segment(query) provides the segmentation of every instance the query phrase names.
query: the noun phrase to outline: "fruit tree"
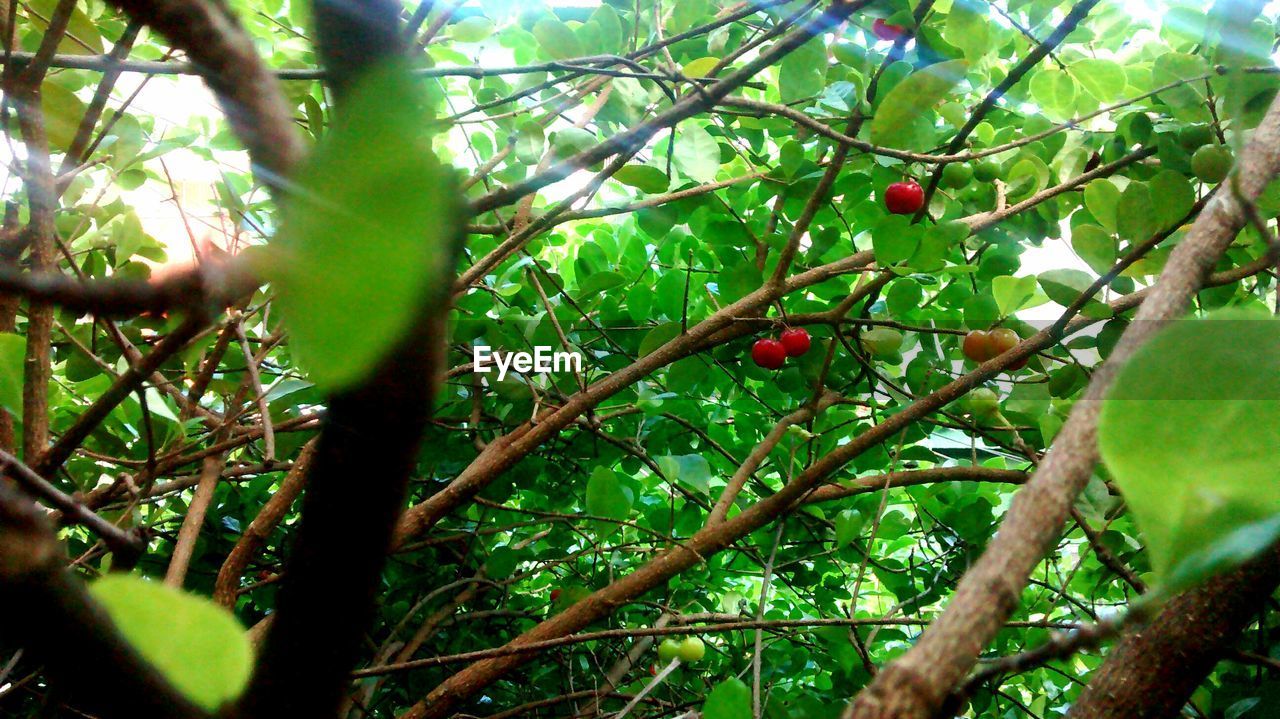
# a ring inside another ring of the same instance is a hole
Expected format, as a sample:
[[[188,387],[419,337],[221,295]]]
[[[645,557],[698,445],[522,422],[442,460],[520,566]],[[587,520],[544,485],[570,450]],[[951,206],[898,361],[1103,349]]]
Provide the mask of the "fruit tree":
[[[141,717],[821,719],[1271,717],[1280,703],[1280,473],[1279,118],[1278,3],[1244,0],[13,0],[0,4],[4,181],[0,250],[0,713],[9,716]]]

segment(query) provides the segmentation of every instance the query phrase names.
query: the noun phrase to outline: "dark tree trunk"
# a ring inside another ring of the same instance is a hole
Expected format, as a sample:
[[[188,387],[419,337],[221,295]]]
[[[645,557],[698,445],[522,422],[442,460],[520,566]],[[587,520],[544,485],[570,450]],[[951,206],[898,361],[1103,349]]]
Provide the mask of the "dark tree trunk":
[[[1068,719],[1164,719],[1177,716],[1226,650],[1232,646],[1243,629],[1255,618],[1265,601],[1280,583],[1280,549],[1274,549],[1244,567],[1172,599],[1151,623],[1123,637],[1094,675],[1068,714]]]

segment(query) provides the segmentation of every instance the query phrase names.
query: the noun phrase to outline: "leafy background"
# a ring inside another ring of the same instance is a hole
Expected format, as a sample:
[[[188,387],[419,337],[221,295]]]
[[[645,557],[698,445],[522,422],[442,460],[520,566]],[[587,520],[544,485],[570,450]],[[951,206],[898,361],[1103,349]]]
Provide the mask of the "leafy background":
[[[1028,471],[1127,323],[1104,304],[1152,284],[1207,185],[1190,162],[1198,143],[1237,145],[1274,95],[1275,6],[1234,26],[1230,4],[1102,2],[976,124],[962,150],[977,151],[1044,136],[969,164],[979,178],[937,191],[922,224],[883,210],[882,188],[909,175],[927,184],[933,165],[896,159],[881,149],[936,153],[958,134],[982,99],[1071,9],[1059,0],[939,0],[900,56],[870,30],[875,17],[910,26],[913,3],[885,0],[792,53],[736,93],[765,111],[728,103],[679,123],[459,295],[451,317],[447,380],[413,480],[411,503],[430,497],[469,467],[481,448],[591,383],[627,367],[762,285],[837,147],[778,108],[843,131],[847,117],[869,117],[858,137],[880,149],[850,154],[799,247],[794,273],[867,251],[893,274],[840,324],[814,319],[857,291],[865,273],[842,274],[786,295],[736,336],[643,374],[520,461],[429,533],[399,547],[384,576],[377,622],[368,632],[367,666],[498,647],[591,590],[604,587],[700,529],[729,478],[778,421],[811,399],[818,379],[845,399],[789,429],[750,478],[738,505],[768,496],[814,461],[972,367],[959,350],[962,333],[999,323],[1029,337],[1132,248],[1167,233],[1081,310],[1097,322],[984,385],[998,394],[997,417],[955,403],[857,457],[830,479],[838,486],[888,472],[962,466]],[[707,640],[707,658],[669,675],[637,711],[656,718],[704,707],[708,718],[741,716],[757,650],[767,717],[830,717],[929,622],[993,534],[1017,487],[997,481],[936,481],[804,504],[597,623],[621,635],[544,650],[522,675],[490,686],[466,711],[479,715],[569,714],[592,706],[585,695],[663,614]],[[471,199],[520,180],[649,118],[758,41],[815,8],[781,2],[653,51],[614,76],[550,62],[628,53],[712,22],[739,6],[707,0],[612,2],[584,9],[487,0],[426,18],[417,54],[424,125],[395,125],[406,145],[428,141]],[[186,589],[209,596],[220,567],[315,432],[326,379],[300,369],[269,284],[231,319],[246,337],[218,351],[219,332],[207,333],[160,368],[169,384],[123,401],[55,478],[109,518],[153,533],[140,573],[164,576],[204,455],[216,444],[225,461],[186,580]],[[178,129],[114,96],[90,163],[70,181],[55,221],[71,263],[87,277],[148,277],[180,238],[150,236],[123,190],[170,187],[164,157],[181,149],[218,168],[210,191],[244,246],[264,245],[281,223],[275,205],[254,181],[225,123],[196,116]],[[1093,620],[1126,605],[1138,592],[1114,562],[1151,581],[1152,553],[1103,466],[1077,505],[1077,521],[1035,573],[1014,619],[984,655],[998,658],[1043,643],[1051,630]],[[104,322],[58,313],[49,410],[56,437],[128,366]],[[1268,610],[1239,643],[1244,654],[1220,665],[1193,700],[1199,716],[1264,717],[1280,693],[1273,674],[1275,613]],[[1059,716],[1103,655],[1087,652],[978,686],[963,712],[974,717]],[[305,4],[268,1],[231,3],[275,69],[315,68]],[[466,370],[474,343],[510,351],[567,344],[585,357],[583,373],[481,380]],[[349,716],[396,716],[462,665],[445,659],[419,670],[357,679]],[[234,614],[248,627],[270,615],[295,515],[291,511],[263,542],[234,593]],[[462,272],[496,250],[509,231],[588,186],[582,171],[522,204],[472,218]],[[67,150],[98,78],[94,71],[56,69],[41,88],[53,152]],[[96,1],[80,3],[59,53],[98,54],[124,31],[124,21]],[[1274,273],[1262,272],[1200,292],[1197,307],[1267,314],[1275,303]],[[776,373],[752,366],[748,346],[793,318],[809,327],[815,350]],[[320,278],[336,298],[356,296],[397,260],[396,256],[325,261]],[[285,80],[298,125],[318,141],[334,124],[319,80]],[[0,403],[19,413],[22,338],[0,337]],[[146,349],[177,327],[180,317],[143,316],[114,323],[127,342]],[[53,0],[18,3],[17,49],[35,50]],[[634,662],[602,705],[614,712],[650,681],[651,651]],[[1266,240],[1252,227],[1239,235],[1217,269],[1243,267],[1265,256]],[[64,534],[80,569],[92,575],[109,569],[91,535],[74,527]],[[0,696],[7,712],[34,714],[44,691],[34,679]],[[1142,157],[1066,193],[1038,195],[1086,171],[1146,151]],[[960,220],[1034,198],[1030,206],[971,236]],[[325,348],[327,367],[362,367],[370,352],[340,345]],[[145,30],[129,57],[159,61],[168,48]],[[338,300],[310,310],[315,323],[351,321],[350,309]],[[216,363],[206,392],[184,401],[185,389],[211,356]],[[1072,268],[1026,267],[1024,258],[1049,247]],[[770,623],[765,632],[695,628],[754,620]],[[445,68],[517,66],[543,69],[458,75]],[[1274,187],[1258,205],[1268,223],[1280,210]],[[264,408],[275,432],[269,448],[262,437]],[[203,410],[233,421],[215,432]],[[1215,65],[1267,71],[1216,75]],[[248,380],[250,361],[261,378],[261,398]],[[122,474],[142,492],[122,493]]]

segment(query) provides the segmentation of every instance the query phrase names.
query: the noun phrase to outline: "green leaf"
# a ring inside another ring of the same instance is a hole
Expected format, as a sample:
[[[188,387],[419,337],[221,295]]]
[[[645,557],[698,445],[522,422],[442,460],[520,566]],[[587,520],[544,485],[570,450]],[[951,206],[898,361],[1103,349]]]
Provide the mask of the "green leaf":
[[[1035,193],[1047,187],[1050,177],[1050,171],[1043,161],[1033,155],[1028,155],[1020,160],[1010,169],[1007,179],[1010,197],[1019,199],[1029,197]]]
[[[106,575],[89,585],[89,592],[103,608],[121,633],[143,657],[160,671],[171,684],[200,707],[212,711],[241,694],[247,684],[252,666],[252,647],[243,629],[231,614],[205,598],[179,591],[134,575],[114,573]]]
[[[472,43],[480,42],[493,33],[495,24],[489,18],[479,15],[465,18],[452,25],[450,32],[450,37],[457,42]]]
[[[545,143],[545,135],[543,127],[538,123],[530,121],[522,124],[516,132],[516,138],[515,151],[518,158],[522,161],[528,163],[537,163],[543,154]]]
[[[626,283],[626,278],[617,272],[607,271],[591,273],[580,282],[576,293],[579,298],[585,298],[600,294],[620,286]]]
[[[1085,187],[1084,196],[1085,205],[1089,212],[1108,230],[1114,232],[1117,227],[1117,209],[1121,196],[1119,189],[1109,179],[1101,178],[1091,182]]]
[[[372,72],[354,88],[343,112],[296,178],[296,186],[284,203],[282,227],[263,257],[262,273],[272,282],[290,337],[290,347],[317,385],[331,393],[363,379],[418,318],[429,293],[443,291],[453,262],[452,246],[459,229],[460,204],[449,170],[439,162],[421,137],[420,85],[399,62]]]
[[[105,53],[101,35],[95,22],[79,8],[73,8],[67,26],[66,33],[59,43],[56,51],[60,54],[93,55]],[[26,4],[37,14],[28,16],[32,24],[43,31],[48,27],[47,19],[51,17],[58,5],[58,0],[26,0]]]
[[[667,322],[656,327],[648,332],[640,343],[639,352],[640,357],[646,356],[680,334],[682,325],[678,322]]]
[[[1071,230],[1071,244],[1076,253],[1096,272],[1102,274],[1113,266],[1117,257],[1117,242],[1114,236],[1099,226],[1093,225],[1082,225]]]
[[[923,289],[919,283],[909,278],[903,278],[892,283],[885,295],[885,304],[891,316],[898,317],[906,316],[917,310],[920,306],[924,299]]]
[[[661,193],[668,189],[671,181],[663,171],[653,166],[645,165],[630,164],[620,168],[612,177],[624,184],[634,187],[646,193]]]
[[[804,163],[805,157],[805,150],[801,142],[794,140],[789,140],[779,149],[779,165],[787,177],[794,178],[797,174]]]
[[[597,144],[596,134],[583,128],[569,127],[556,131],[552,138],[552,146],[555,156],[559,159],[564,159],[577,154]]]
[[[689,78],[700,78],[705,76],[713,70],[720,61],[720,58],[714,57],[703,57],[688,62],[683,65],[681,71],[683,75]]]
[[[547,17],[538,21],[534,26],[532,32],[544,52],[554,59],[560,60],[578,57],[585,55],[580,41],[571,28],[557,18]]]
[[[615,52],[622,46],[623,32],[620,19],[616,11],[609,4],[601,3],[592,14],[591,19],[598,27],[602,45],[606,53]]]
[[[1157,225],[1159,230],[1166,230],[1180,223],[1192,209],[1196,200],[1195,190],[1185,176],[1175,171],[1166,169],[1160,172],[1149,181],[1150,197],[1159,199],[1154,208],[1159,221]]]
[[[821,38],[813,38],[790,53],[782,60],[779,70],[779,89],[783,103],[790,103],[806,99],[820,94],[825,86],[827,63],[826,48]]]
[[[1274,462],[1274,449],[1280,441],[1280,320],[1239,310],[1223,310],[1204,319],[1175,322],[1143,346],[1119,372],[1103,404],[1099,424],[1099,450],[1141,528],[1156,573],[1165,591],[1177,591],[1213,573],[1235,566],[1274,541],[1280,530],[1280,466]]]
[[[731,678],[717,684],[708,695],[703,707],[702,719],[744,719],[752,716],[751,697],[751,691],[744,682],[736,678]]]
[[[1071,74],[1087,92],[1100,102],[1109,103],[1119,99],[1124,92],[1126,85],[1126,77],[1123,67],[1113,60],[1097,58],[1085,58],[1072,64],[1069,69]]]
[[[595,516],[618,520],[626,519],[632,507],[633,498],[623,486],[614,472],[604,467],[597,466],[589,477],[586,492],[586,509],[588,514]],[[617,529],[618,525],[614,523],[608,523],[610,530]]]
[[[1037,281],[1035,276],[1015,277],[1003,275],[993,278],[992,283],[992,291],[1001,315],[1010,316],[1034,297]]]
[[[1085,291],[1092,285],[1093,279],[1086,273],[1080,270],[1070,269],[1055,269],[1040,274],[1037,279],[1045,293],[1052,301],[1060,305],[1069,306]]]
[[[1046,68],[1032,75],[1029,86],[1032,97],[1052,118],[1059,119],[1072,115],[1076,99],[1076,82],[1069,73],[1054,68]]]
[[[898,143],[915,118],[946,98],[951,89],[963,79],[969,64],[961,59],[934,64],[913,73],[892,88],[880,104],[870,124],[870,138],[874,144],[895,147],[902,147]]]
[[[994,49],[990,42],[986,5],[975,0],[954,0],[942,37],[949,43],[962,50],[966,59],[972,64]]]
[[[22,391],[24,379],[24,364],[26,348],[26,339],[20,335],[9,333],[0,333],[0,406],[7,410],[16,417],[21,417],[23,404]]]
[[[667,478],[673,481],[679,480],[703,493],[708,493],[710,486],[711,470],[707,461],[702,455],[691,454],[676,456],[664,456],[656,458],[657,463]]]
[[[1152,79],[1153,86],[1160,86],[1189,78],[1204,75],[1208,68],[1204,59],[1196,55],[1181,53],[1165,52],[1156,57],[1153,64]],[[1184,83],[1160,93],[1159,98],[1176,108],[1204,107],[1205,98],[1201,91],[1204,86],[1202,83]]]
[[[872,230],[873,249],[877,263],[883,266],[891,266],[911,258],[919,246],[923,231],[920,225],[913,225],[908,217],[903,215],[890,215],[880,220]]]
[[[719,289],[724,302],[733,302],[761,287],[764,281],[762,272],[754,263],[746,262],[740,262],[726,269],[719,274]]]
[[[54,82],[44,82],[41,87],[41,103],[45,116],[46,130],[50,146],[56,150],[66,150],[73,140],[86,109],[84,103],[70,90]]]
[[[928,228],[923,233],[918,248],[907,263],[912,270],[920,272],[934,272],[942,269],[951,250],[965,240],[970,234],[968,226],[959,222],[945,222]]]
[[[720,166],[720,151],[718,143],[703,127],[692,124],[680,125],[675,141],[674,161],[684,174],[697,181],[705,183],[714,181]]]
[[[1142,242],[1148,239],[1155,233],[1159,222],[1157,210],[1150,191],[1144,183],[1130,182],[1122,194],[1117,209],[1117,230],[1122,238],[1135,242]]]

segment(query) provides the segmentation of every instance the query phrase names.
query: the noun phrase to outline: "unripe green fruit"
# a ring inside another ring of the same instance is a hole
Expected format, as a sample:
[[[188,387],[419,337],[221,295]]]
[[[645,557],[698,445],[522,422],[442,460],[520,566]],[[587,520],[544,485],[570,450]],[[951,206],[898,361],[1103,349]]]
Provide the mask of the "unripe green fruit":
[[[1209,184],[1216,184],[1222,182],[1229,174],[1233,164],[1233,159],[1230,152],[1226,148],[1219,146],[1207,145],[1196,151],[1192,158],[1191,164],[1193,172],[1202,181]]]
[[[1207,125],[1190,125],[1180,129],[1178,135],[1178,141],[1182,148],[1188,152],[1193,152],[1213,141],[1214,137],[1212,128]]]
[[[962,163],[954,163],[946,165],[943,169],[941,181],[944,187],[952,189],[960,189],[966,187],[973,179],[975,174],[974,170],[970,165]]]
[[[660,661],[665,664],[669,663],[678,657],[683,643],[673,638],[669,638],[662,641],[658,648],[658,656]]]
[[[988,160],[979,163],[974,169],[974,178],[981,182],[989,182],[993,181],[999,176],[1001,169],[999,164],[994,161]]]
[[[689,663],[693,663],[702,659],[705,654],[705,645],[703,641],[696,637],[688,637],[680,643],[678,650],[678,656],[682,662]]]
[[[904,339],[902,333],[890,328],[877,327],[866,331],[861,334],[861,342],[864,348],[871,354],[875,356],[893,355],[901,348]]]
[[[999,413],[999,397],[993,390],[984,387],[973,390],[967,397],[967,410],[974,418],[987,419],[992,418]]]

